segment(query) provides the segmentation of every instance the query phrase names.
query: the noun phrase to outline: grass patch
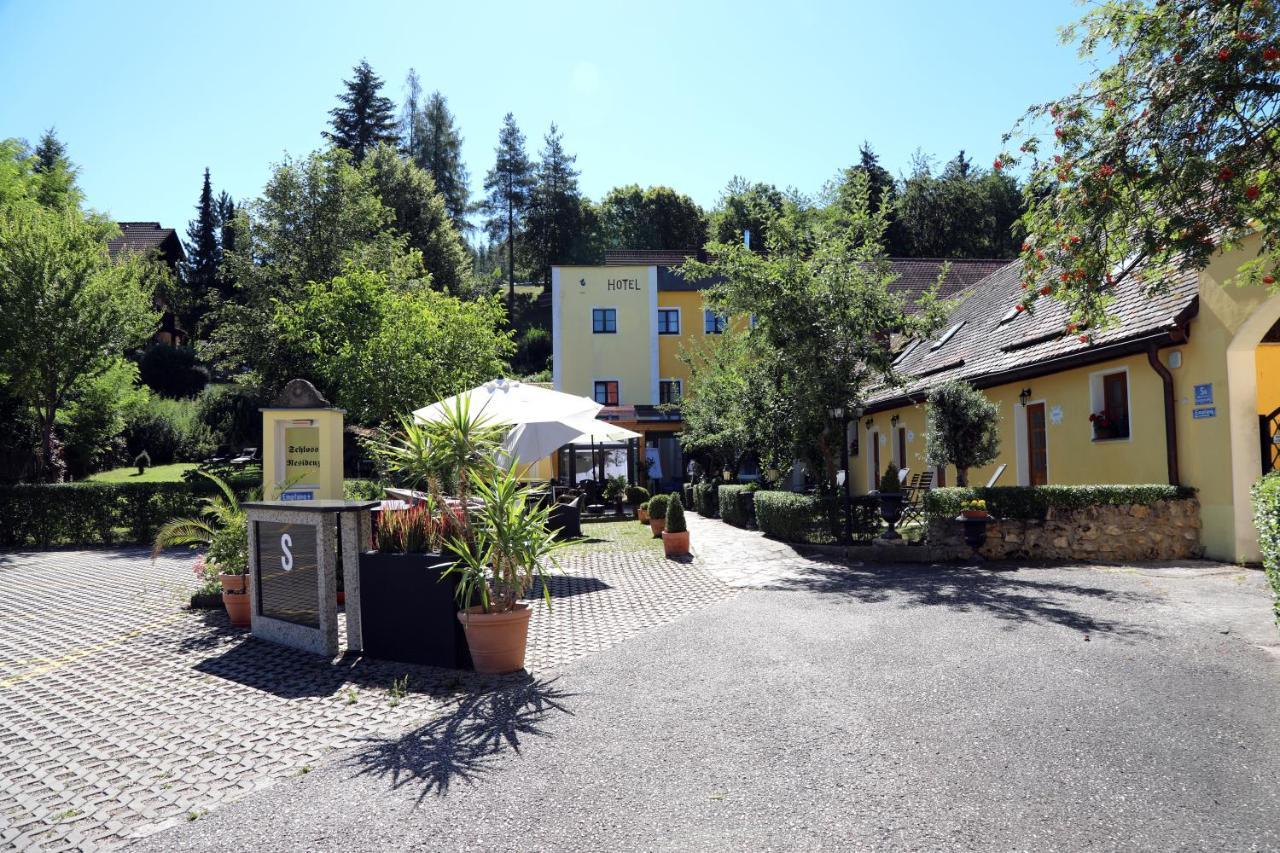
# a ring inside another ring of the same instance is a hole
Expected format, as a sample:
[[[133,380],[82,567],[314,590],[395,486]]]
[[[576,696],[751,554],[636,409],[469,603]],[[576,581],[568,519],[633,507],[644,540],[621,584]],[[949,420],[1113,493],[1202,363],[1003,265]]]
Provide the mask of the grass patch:
[[[624,521],[595,523],[583,523],[582,530],[583,540],[568,546],[559,552],[559,556],[568,557],[595,553],[618,552],[662,552],[662,540],[653,538],[649,525],[642,525],[634,519]]]
[[[174,464],[153,466],[146,469],[143,474],[139,475],[136,467],[123,467],[97,473],[92,475],[87,479],[91,482],[118,483],[139,483],[182,482],[184,473],[197,467],[197,463],[172,463]]]

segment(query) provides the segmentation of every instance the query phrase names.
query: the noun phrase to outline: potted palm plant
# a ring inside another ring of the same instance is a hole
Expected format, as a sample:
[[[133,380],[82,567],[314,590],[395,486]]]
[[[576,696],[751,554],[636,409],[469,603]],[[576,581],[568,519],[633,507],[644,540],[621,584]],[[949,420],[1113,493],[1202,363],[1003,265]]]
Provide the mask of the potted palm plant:
[[[673,495],[663,495],[659,494],[650,499],[649,504],[650,527],[653,533],[653,538],[660,538],[665,527],[667,508]]]
[[[224,605],[232,625],[246,628],[250,623],[249,597],[246,586],[248,557],[247,516],[233,490],[223,479],[209,472],[197,471],[213,483],[217,490],[213,496],[202,498],[203,507],[199,516],[175,518],[162,525],[155,537],[152,554],[153,560],[166,548],[177,546],[208,549],[196,561],[206,581],[216,575],[220,584]]]
[[[671,495],[667,506],[665,520],[665,527],[662,534],[665,555],[669,558],[687,556],[689,552],[689,534],[686,524],[683,506],[679,493]]]
[[[550,594],[543,577],[546,567],[555,565],[554,553],[568,543],[558,542],[547,524],[551,507],[540,504],[511,468],[493,467],[486,476],[482,470],[471,470],[472,486],[481,503],[472,513],[469,535],[452,536],[447,543],[458,555],[458,560],[446,570],[445,577],[457,577],[459,600],[464,608],[456,616],[463,626],[474,666],[478,672],[495,674],[518,671],[524,667],[530,610],[520,599],[536,582],[541,584],[544,599],[550,608]]]

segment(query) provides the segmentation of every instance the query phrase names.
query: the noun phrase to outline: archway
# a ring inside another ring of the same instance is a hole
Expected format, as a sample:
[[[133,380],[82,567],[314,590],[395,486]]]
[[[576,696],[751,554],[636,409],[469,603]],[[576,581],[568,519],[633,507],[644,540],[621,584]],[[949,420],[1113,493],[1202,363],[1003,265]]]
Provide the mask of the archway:
[[[1238,561],[1255,562],[1260,560],[1256,530],[1253,525],[1250,489],[1262,473],[1259,424],[1258,349],[1280,320],[1280,294],[1269,298],[1251,310],[1232,338],[1226,352],[1231,438],[1232,501],[1234,523],[1235,555]],[[1271,389],[1264,389],[1265,397]]]

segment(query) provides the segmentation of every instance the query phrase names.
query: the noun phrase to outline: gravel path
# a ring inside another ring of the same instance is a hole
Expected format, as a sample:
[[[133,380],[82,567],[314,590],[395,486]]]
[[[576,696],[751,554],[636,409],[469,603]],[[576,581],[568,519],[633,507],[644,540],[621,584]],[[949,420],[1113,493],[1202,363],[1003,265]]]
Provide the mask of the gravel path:
[[[1268,602],[1257,573],[1207,564],[1151,568],[1029,568],[1010,573],[964,569],[849,569],[819,564],[781,590],[748,591],[537,679],[514,678],[401,738],[373,741],[320,768],[137,845],[137,850],[637,850],[892,849],[1217,850],[1280,849],[1280,673]]]

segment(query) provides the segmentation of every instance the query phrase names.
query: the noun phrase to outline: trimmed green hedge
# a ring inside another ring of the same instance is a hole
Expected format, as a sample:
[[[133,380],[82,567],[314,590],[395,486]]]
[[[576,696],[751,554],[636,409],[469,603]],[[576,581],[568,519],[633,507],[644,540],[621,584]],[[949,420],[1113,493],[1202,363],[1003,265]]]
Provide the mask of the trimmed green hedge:
[[[759,486],[752,484],[744,485],[726,484],[719,486],[717,503],[722,521],[740,527],[748,527],[754,525],[755,519],[754,498]]]
[[[718,498],[718,484],[713,482],[697,483],[693,488],[694,502],[694,509],[702,516],[712,518],[719,517]]]
[[[1272,472],[1261,479],[1253,486],[1252,497],[1255,526],[1259,536],[1259,543],[1265,572],[1271,584],[1275,597],[1274,610],[1278,622],[1280,622],[1280,472]]]
[[[1022,519],[1043,519],[1050,508],[1072,510],[1098,506],[1151,505],[1160,501],[1193,497],[1196,491],[1192,488],[1158,484],[1132,485],[1065,485],[961,488],[957,487],[933,489],[926,493],[924,504],[926,514],[931,518],[953,517],[959,514],[963,502],[970,499],[985,499],[989,513],[999,518]]]
[[[838,497],[820,497],[784,491],[757,491],[754,500],[757,526],[766,535],[786,541],[816,544],[828,544],[839,541],[842,526],[841,503]],[[863,495],[852,497],[853,535],[855,542],[873,539],[881,524],[878,499]]]
[[[10,548],[127,543],[149,544],[157,528],[171,517],[195,514],[201,509],[200,498],[214,493],[214,486],[201,478],[201,482],[167,483],[114,483],[80,482],[68,484],[21,484],[0,486],[0,547]]]

